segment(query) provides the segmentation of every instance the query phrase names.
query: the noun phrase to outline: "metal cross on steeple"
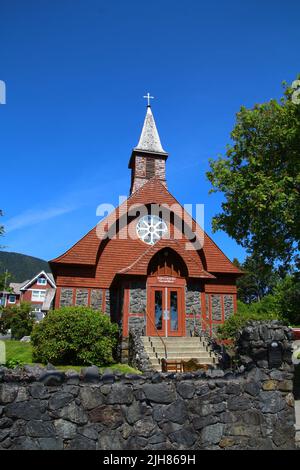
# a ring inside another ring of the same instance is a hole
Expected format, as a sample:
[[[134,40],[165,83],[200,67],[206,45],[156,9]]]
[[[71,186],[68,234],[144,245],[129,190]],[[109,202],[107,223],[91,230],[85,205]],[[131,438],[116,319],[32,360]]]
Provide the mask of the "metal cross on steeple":
[[[148,101],[148,105],[146,106],[151,106],[150,103],[150,99],[154,99],[154,97],[150,95],[149,91],[146,96],[145,94],[143,97],[144,99],[145,97]]]

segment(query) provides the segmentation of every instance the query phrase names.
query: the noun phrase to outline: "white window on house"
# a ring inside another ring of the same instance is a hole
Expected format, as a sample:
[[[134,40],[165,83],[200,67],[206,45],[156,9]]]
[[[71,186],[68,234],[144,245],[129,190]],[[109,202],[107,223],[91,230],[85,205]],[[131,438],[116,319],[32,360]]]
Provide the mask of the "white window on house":
[[[39,277],[37,280],[37,284],[40,285],[46,285],[47,283],[47,279],[43,277]]]
[[[32,294],[31,299],[33,301],[44,301],[46,293],[46,290],[32,290]]]
[[[16,295],[9,295],[8,302],[14,304],[12,303],[16,303]]]

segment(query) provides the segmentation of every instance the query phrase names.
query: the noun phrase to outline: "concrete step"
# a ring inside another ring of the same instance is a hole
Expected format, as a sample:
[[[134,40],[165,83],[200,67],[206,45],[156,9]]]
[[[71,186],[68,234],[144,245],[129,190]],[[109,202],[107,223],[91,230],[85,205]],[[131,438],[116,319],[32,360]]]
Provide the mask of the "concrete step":
[[[162,339],[161,339],[158,337],[147,337],[143,336],[141,337],[143,340],[150,341],[160,343],[162,343],[162,340],[167,343],[176,343],[180,341],[180,342],[187,343],[193,343],[193,342],[197,343],[205,340],[198,337],[167,337],[169,338],[162,337]]]
[[[195,345],[187,345],[185,346],[181,345],[179,346],[174,345],[170,346],[167,346],[166,349],[171,352],[174,351],[179,351],[183,352],[188,351],[194,351],[194,350],[198,351],[200,350],[204,352],[208,350],[207,348],[200,345],[199,346]],[[155,349],[158,352],[164,352],[165,348],[162,346],[152,346],[149,344],[144,344],[145,349],[147,350],[151,350]]]
[[[197,360],[201,364],[216,364],[217,358],[213,352],[211,351],[204,338],[200,339],[199,337],[169,337],[163,339],[167,349],[168,360],[184,361],[188,361],[192,359]],[[144,336],[142,338],[146,352],[152,365],[155,370],[161,370],[161,359],[165,357],[165,349],[160,337],[150,337]]]
[[[196,359],[201,361],[205,361],[211,359],[213,360],[215,358],[212,356],[206,355],[199,353],[190,354],[188,353],[183,354],[173,353],[168,353],[167,355],[168,359],[172,360],[175,359],[183,360]],[[158,357],[159,359],[164,358],[164,355],[158,356],[154,354],[148,354],[149,359],[151,360]]]
[[[200,351],[194,350],[196,351],[187,351],[183,352],[179,351],[167,351],[167,356],[171,358],[172,357],[182,357],[183,359],[187,357],[216,357],[215,355],[209,352],[205,351]],[[165,353],[164,351],[160,352],[151,350],[146,350],[147,355],[148,354],[149,358],[150,356],[165,357]]]

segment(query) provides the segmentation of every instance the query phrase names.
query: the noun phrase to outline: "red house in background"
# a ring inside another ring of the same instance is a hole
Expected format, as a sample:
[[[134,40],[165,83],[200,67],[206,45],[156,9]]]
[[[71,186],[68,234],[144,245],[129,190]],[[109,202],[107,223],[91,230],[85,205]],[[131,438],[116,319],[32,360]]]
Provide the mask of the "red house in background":
[[[0,293],[1,305],[8,307],[14,305],[18,305],[23,301],[30,302],[32,305],[32,310],[35,314],[37,320],[42,319],[52,306],[56,288],[55,282],[52,274],[42,271],[32,278],[21,283],[16,283],[12,282],[9,284],[10,290]]]
[[[133,149],[129,162],[131,173],[131,185],[128,199],[103,220],[65,253],[50,262],[57,288],[54,307],[77,305],[86,305],[105,313],[122,326],[123,336],[127,339],[130,327],[139,328],[141,335],[186,336],[190,336],[195,326],[215,328],[236,311],[236,279],[241,273],[213,241],[190,216],[167,189],[166,174],[166,163],[168,155],[162,147],[151,109],[149,105],[138,145]]]

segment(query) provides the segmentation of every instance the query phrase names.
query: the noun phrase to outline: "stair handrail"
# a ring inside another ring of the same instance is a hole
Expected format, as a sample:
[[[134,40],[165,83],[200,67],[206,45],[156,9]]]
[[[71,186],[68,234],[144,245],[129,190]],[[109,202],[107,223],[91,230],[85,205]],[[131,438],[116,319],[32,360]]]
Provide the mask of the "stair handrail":
[[[167,360],[168,357],[167,352],[167,347],[164,341],[160,335],[158,330],[150,315],[149,316],[147,311],[146,313],[147,315],[147,319],[150,319],[150,321],[154,327],[156,331],[158,337],[159,337],[163,344],[165,353],[165,359]]]

